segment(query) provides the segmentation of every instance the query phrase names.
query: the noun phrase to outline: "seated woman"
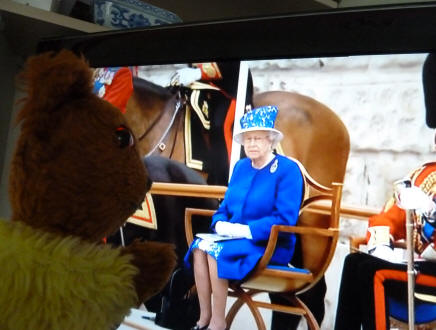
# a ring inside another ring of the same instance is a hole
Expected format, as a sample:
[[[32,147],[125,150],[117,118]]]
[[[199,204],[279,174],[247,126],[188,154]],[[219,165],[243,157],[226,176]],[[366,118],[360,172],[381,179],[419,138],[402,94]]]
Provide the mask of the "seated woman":
[[[283,136],[281,132],[273,128],[278,109],[274,106],[264,106],[247,112],[241,119],[241,132],[234,137],[235,141],[242,144],[247,156],[236,163],[228,188],[223,201],[212,219],[211,229],[221,235],[239,236],[245,238],[215,242],[211,242],[197,238],[192,244],[185,258],[186,266],[190,267],[192,261],[200,305],[200,317],[194,330],[208,329],[215,330],[222,330],[226,328],[225,311],[229,280],[243,281],[254,268],[263,254],[273,225],[296,225],[303,192],[303,178],[297,163],[283,156],[274,154],[273,150]],[[285,265],[291,260],[294,250],[295,236],[282,234],[270,263]]]

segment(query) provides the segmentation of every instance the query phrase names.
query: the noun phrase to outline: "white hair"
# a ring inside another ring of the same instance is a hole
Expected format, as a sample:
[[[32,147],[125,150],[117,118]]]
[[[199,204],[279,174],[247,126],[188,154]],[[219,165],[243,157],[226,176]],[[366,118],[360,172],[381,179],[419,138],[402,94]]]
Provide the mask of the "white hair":
[[[268,135],[267,133],[268,138],[270,141],[272,145],[272,149],[275,149],[281,139],[281,138],[277,132],[273,131],[268,131]]]

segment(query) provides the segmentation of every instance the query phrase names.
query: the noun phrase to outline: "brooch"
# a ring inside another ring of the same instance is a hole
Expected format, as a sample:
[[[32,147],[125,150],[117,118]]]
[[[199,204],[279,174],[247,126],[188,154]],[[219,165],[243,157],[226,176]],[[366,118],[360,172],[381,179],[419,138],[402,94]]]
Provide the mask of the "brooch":
[[[273,173],[277,170],[278,166],[278,161],[276,158],[275,160],[271,166],[270,169],[270,173]]]

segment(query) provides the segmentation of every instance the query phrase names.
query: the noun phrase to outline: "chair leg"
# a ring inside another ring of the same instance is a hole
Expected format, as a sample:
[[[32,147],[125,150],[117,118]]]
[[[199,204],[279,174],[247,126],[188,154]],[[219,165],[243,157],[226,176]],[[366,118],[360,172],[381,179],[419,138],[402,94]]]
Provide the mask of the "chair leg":
[[[237,296],[237,300],[233,304],[227,314],[226,319],[227,327],[230,329],[235,316],[240,309],[244,303],[248,306],[253,316],[257,326],[257,330],[266,330],[266,327],[262,317],[251,296],[254,292],[250,291],[247,293],[243,290],[239,288],[234,289]]]
[[[302,300],[295,296],[291,297],[288,298],[290,299],[294,302],[295,306],[301,307],[305,312],[306,313],[304,316],[308,325],[308,327],[312,330],[319,330],[320,328],[316,319],[310,310],[304,303]]]
[[[242,299],[238,298],[237,298],[234,303],[233,303],[226,316],[226,320],[227,328],[230,329],[231,329],[231,325],[236,315],[242,306],[243,306],[244,302]]]

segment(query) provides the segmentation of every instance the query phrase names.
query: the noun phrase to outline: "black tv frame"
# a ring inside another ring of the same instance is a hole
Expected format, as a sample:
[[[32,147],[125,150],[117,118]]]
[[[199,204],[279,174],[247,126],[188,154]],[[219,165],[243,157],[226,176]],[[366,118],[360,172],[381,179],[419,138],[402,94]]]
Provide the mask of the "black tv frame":
[[[38,52],[59,50],[63,47],[85,55],[93,67],[160,64],[183,63],[224,60],[246,60],[338,56],[380,54],[419,53],[436,51],[436,4],[425,3],[412,5],[362,8],[287,15],[191,24],[178,24],[139,29],[121,30],[69,37],[42,39],[38,45]]]

